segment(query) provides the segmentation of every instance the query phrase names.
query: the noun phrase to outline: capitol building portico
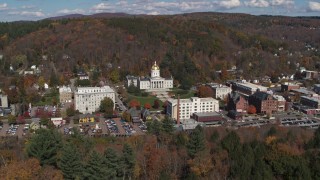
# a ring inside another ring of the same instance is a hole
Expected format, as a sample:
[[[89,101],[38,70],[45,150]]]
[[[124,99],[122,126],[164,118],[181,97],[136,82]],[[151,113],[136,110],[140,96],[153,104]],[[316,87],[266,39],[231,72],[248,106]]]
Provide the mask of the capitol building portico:
[[[128,88],[131,84],[135,86],[139,87],[140,90],[153,91],[157,91],[166,90],[172,88],[173,88],[173,78],[162,78],[160,75],[160,69],[156,62],[155,62],[151,69],[151,76],[149,77],[141,77],[127,76],[126,79],[127,83],[126,84]]]

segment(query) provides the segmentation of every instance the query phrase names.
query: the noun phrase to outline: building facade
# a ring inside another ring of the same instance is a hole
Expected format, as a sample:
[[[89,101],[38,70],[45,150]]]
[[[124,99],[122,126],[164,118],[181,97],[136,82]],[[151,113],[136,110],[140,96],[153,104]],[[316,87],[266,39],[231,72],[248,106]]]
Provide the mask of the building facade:
[[[112,89],[108,86],[104,86],[102,87],[78,87],[74,95],[75,105],[75,109],[84,114],[96,112],[99,108],[101,102],[105,97],[109,97],[114,103],[115,101],[115,93],[113,89]]]
[[[8,107],[8,99],[7,95],[3,94],[0,93],[0,107],[4,107],[4,108]]]
[[[173,79],[172,77],[167,79],[168,78],[162,78],[160,75],[160,70],[159,66],[155,62],[151,69],[151,76],[149,77],[141,77],[127,76],[127,83],[126,81],[127,86],[130,86],[132,84],[138,87],[139,87],[140,90],[159,90],[173,88]]]
[[[72,102],[72,99],[73,93],[70,87],[62,86],[64,87],[60,87],[59,90],[59,97],[60,103],[67,103]]]
[[[254,105],[256,108],[256,112],[258,113],[267,114],[271,114],[278,111],[278,100],[274,99],[273,96],[265,92],[257,92],[250,96],[249,97],[249,101],[248,99],[249,105]]]
[[[209,86],[213,91],[213,97],[216,99],[222,99],[226,98],[228,94],[232,91],[230,87],[220,84],[214,83],[208,83],[207,86]]]
[[[204,98],[192,97],[189,99],[180,99],[179,102],[179,113],[178,110],[178,100],[176,99],[172,99],[168,100],[167,111],[167,115],[174,119],[178,119],[178,114],[180,119],[190,119],[193,114],[193,113],[212,112],[218,112],[219,110],[219,101],[213,98]]]
[[[281,90],[282,92],[294,90],[292,89],[298,89],[301,87],[297,84],[295,84],[286,82],[282,84],[281,85]]]
[[[263,92],[267,92],[267,87],[259,85],[258,85],[244,81],[242,82],[232,82],[231,86],[236,86],[237,91],[246,95],[251,95],[258,91]]]
[[[318,97],[314,97],[302,96],[300,99],[300,104],[310,107],[317,109],[320,109],[320,98]]]

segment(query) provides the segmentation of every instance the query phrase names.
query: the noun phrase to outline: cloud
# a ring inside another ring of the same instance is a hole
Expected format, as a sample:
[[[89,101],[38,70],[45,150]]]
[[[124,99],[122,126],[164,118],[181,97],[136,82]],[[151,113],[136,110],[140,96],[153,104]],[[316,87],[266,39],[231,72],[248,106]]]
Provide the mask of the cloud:
[[[71,10],[67,9],[63,9],[61,10],[60,10],[56,13],[61,14],[82,14],[86,12],[82,9],[75,9]]]
[[[0,4],[0,10],[6,10],[8,7],[7,3],[2,3],[4,4]]]
[[[315,2],[311,1],[310,3],[309,1],[309,7],[310,11],[320,11],[320,2]]]
[[[293,6],[294,5],[294,1],[292,0],[271,0],[270,4],[273,6]]]
[[[218,3],[220,7],[227,9],[230,9],[235,8],[240,6],[241,4],[240,0],[224,0]]]
[[[31,17],[39,17],[37,18],[45,17],[45,14],[43,12],[39,11],[24,11],[18,12],[20,11],[13,11],[15,12],[10,12],[7,14],[14,15],[26,16]]]
[[[256,7],[260,8],[269,7],[269,5],[270,5],[268,1],[264,0],[249,0],[251,1],[246,1],[243,3],[247,6],[252,7]]]
[[[22,9],[32,9],[36,7],[32,5],[24,5],[26,6],[21,6]]]
[[[93,6],[91,9],[96,13],[104,12],[105,11],[114,9],[114,5],[107,3],[100,3],[98,4]]]

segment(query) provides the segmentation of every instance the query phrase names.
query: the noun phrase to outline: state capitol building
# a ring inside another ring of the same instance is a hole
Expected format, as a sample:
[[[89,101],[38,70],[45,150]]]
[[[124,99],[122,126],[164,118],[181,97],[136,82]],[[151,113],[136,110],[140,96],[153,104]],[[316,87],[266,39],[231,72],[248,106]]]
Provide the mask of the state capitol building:
[[[126,84],[128,88],[131,85],[135,85],[133,86],[139,87],[140,90],[145,90],[149,91],[158,90],[165,90],[171,88],[173,88],[173,78],[162,78],[160,75],[160,70],[159,66],[155,62],[151,69],[151,77],[143,77],[129,76],[131,75],[126,76]]]

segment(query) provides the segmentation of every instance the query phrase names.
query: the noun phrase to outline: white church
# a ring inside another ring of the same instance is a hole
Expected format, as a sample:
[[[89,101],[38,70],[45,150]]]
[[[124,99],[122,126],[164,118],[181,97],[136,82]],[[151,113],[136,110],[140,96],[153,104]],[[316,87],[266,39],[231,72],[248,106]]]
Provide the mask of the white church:
[[[164,78],[160,77],[160,70],[159,66],[155,62],[151,69],[151,77],[141,77],[129,76],[131,75],[126,76],[126,84],[128,88],[131,84],[137,87],[141,90],[153,91],[154,90],[165,90],[171,88],[173,88],[173,78]]]

